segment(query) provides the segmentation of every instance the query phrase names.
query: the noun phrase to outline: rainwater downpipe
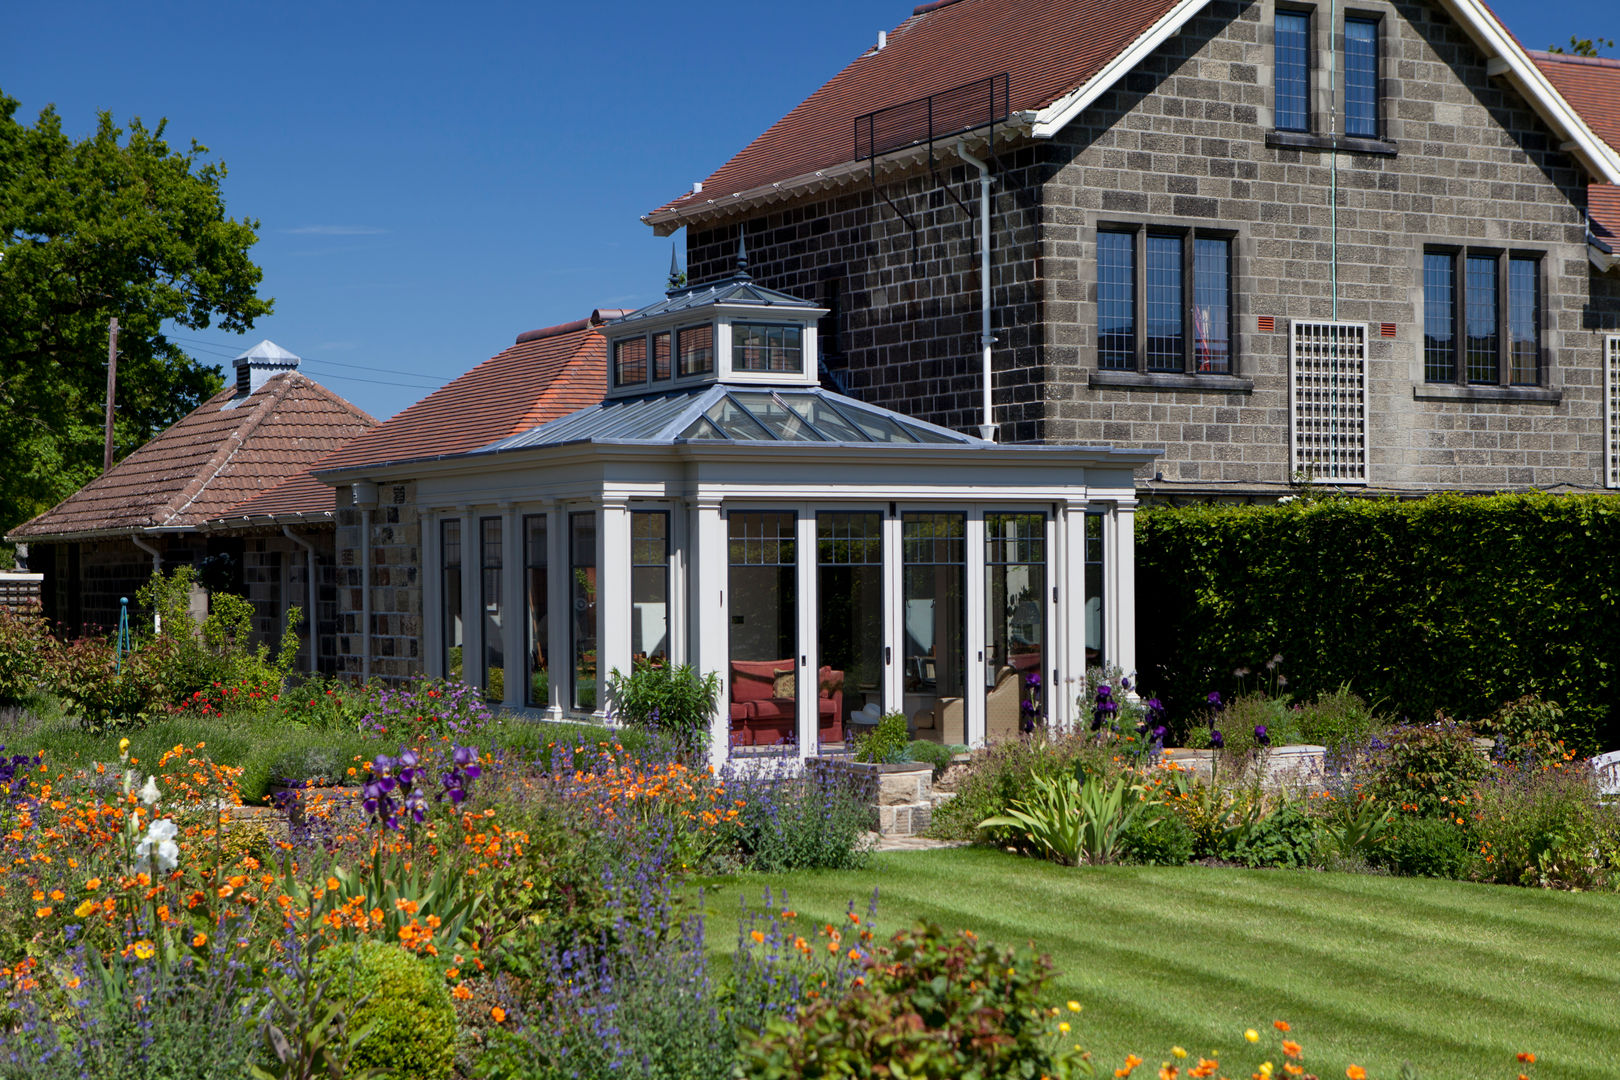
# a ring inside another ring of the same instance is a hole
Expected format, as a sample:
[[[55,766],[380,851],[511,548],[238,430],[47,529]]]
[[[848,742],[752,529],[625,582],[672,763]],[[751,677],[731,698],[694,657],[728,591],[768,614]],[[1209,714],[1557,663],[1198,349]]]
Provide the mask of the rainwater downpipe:
[[[151,555],[154,574],[162,574],[162,559],[160,551],[146,542],[138,532],[131,536],[132,542],[138,549]],[[161,613],[155,604],[153,615],[154,633],[161,634],[162,629],[161,618]]]
[[[1331,319],[1336,323],[1339,319],[1337,201],[1337,164],[1338,158],[1337,105],[1338,89],[1337,52],[1339,43],[1344,40],[1339,28],[1337,0],[1330,0],[1329,49],[1327,59],[1330,99],[1330,148],[1330,253],[1331,275]],[[1335,327],[1333,344],[1330,348],[1329,407],[1329,467],[1334,477],[1338,475],[1337,391],[1338,387],[1339,329]]]
[[[991,331],[990,229],[991,187],[994,182],[986,163],[969,153],[964,140],[958,140],[956,148],[959,157],[963,162],[978,168],[980,181],[980,233],[981,329],[983,395],[983,421],[980,427],[980,437],[987,441],[997,441],[997,427],[993,419],[993,380],[992,349],[995,339]]]
[[[314,545],[309,541],[294,534],[288,525],[282,525],[282,531],[285,537],[306,551],[307,601],[306,617],[309,630],[309,670],[312,674],[316,671],[317,663],[318,634],[317,609],[317,554]]]

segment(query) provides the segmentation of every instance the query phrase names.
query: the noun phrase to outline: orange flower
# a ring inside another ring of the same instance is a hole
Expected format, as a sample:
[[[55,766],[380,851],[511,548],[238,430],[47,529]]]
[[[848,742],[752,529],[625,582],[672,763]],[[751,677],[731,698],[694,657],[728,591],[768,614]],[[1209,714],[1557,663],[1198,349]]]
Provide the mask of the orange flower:
[[[1535,1054],[1530,1052],[1521,1052],[1517,1054],[1517,1060],[1522,1063],[1533,1064],[1536,1060]]]
[[[756,944],[762,944],[765,940],[764,935],[761,931],[755,930],[751,932],[750,936]]]
[[[472,997],[472,993],[465,983],[460,983],[452,990],[452,996],[458,1000],[467,1000]]]
[[[1367,1074],[1365,1069],[1358,1065],[1352,1064],[1347,1067],[1346,1072],[1346,1077],[1350,1080],[1367,1080]]]
[[[101,881],[99,877],[92,877],[85,882],[85,888],[89,891],[94,891],[100,887]]]
[[[1301,1056],[1302,1050],[1301,1046],[1296,1042],[1285,1040],[1282,1044],[1282,1048],[1285,1055],[1291,1058],[1297,1058]]]
[[[1291,1027],[1289,1023],[1281,1020],[1278,1020],[1273,1023],[1274,1028],[1277,1030],[1285,1033],[1291,1031]]]
[[[199,932],[192,940],[193,947],[200,948],[207,944],[208,937],[206,933]]]
[[[498,1006],[491,1008],[491,1018],[498,1024],[504,1023],[506,1016],[505,1010]]]

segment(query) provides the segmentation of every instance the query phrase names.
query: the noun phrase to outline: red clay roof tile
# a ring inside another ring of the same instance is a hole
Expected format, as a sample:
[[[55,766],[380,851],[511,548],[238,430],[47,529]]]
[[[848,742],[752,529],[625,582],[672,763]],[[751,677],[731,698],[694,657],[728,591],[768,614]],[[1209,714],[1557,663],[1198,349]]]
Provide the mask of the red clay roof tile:
[[[1545,76],[1601,139],[1620,153],[1620,59],[1582,57],[1531,51],[1530,55]],[[1588,187],[1588,211],[1595,235],[1620,252],[1620,187],[1594,183]]]

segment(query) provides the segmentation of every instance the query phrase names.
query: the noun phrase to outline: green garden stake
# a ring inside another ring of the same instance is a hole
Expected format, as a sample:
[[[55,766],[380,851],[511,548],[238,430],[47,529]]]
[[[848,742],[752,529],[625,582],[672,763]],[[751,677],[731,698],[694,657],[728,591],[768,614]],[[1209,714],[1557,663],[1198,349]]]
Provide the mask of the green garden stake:
[[[115,675],[121,675],[122,656],[130,650],[130,636],[128,616],[128,597],[120,597],[120,603],[121,607],[118,630],[115,670]]]

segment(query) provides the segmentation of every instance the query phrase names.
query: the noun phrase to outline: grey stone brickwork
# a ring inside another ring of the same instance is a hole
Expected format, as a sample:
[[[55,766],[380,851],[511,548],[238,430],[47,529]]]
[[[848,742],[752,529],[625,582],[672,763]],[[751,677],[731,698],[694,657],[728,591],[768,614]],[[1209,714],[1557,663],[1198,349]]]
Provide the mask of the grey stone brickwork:
[[[1332,318],[1330,189],[1337,184],[1338,318],[1370,324],[1369,406],[1370,488],[1407,492],[1602,485],[1602,335],[1620,328],[1620,282],[1590,269],[1583,235],[1584,178],[1547,127],[1505,82],[1486,76],[1486,58],[1434,3],[1372,0],[1356,10],[1382,16],[1384,142],[1334,154],[1271,144],[1273,0],[1217,0],[1053,141],[1000,155],[993,254],[998,414],[1006,441],[1104,442],[1164,451],[1141,481],[1154,492],[1277,494],[1289,483],[1288,320]],[[917,246],[899,216],[868,187],[775,210],[746,222],[752,271],[763,283],[834,307],[824,326],[831,370],[858,396],[967,431],[978,423],[977,278],[973,223],[926,172],[884,188],[919,227]],[[1220,228],[1234,236],[1233,311],[1236,389],[1095,386],[1098,224]],[[1422,365],[1422,255],[1427,244],[1535,253],[1542,264],[1543,387],[1557,393],[1442,399],[1425,388]],[[688,268],[695,282],[732,270],[738,223],[689,231]],[[945,172],[972,209],[968,169]],[[1262,314],[1276,319],[1275,332],[1258,331]],[[1326,84],[1317,93],[1317,113],[1326,117]],[[1316,19],[1325,48],[1327,5]]]
[[[360,679],[365,673],[363,550],[370,549],[371,564],[370,676],[388,681],[402,681],[422,674],[422,541],[419,515],[415,507],[415,483],[382,485],[376,506],[372,508],[369,535],[362,528],[362,510],[352,505],[349,488],[338,488],[337,546],[340,553],[339,590],[338,672],[345,678]]]

